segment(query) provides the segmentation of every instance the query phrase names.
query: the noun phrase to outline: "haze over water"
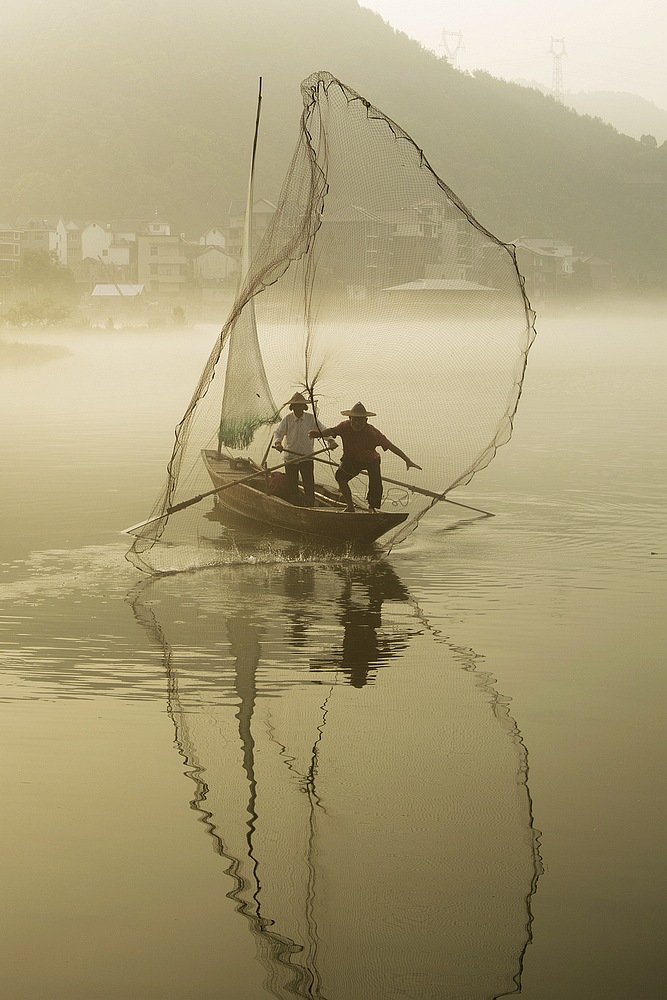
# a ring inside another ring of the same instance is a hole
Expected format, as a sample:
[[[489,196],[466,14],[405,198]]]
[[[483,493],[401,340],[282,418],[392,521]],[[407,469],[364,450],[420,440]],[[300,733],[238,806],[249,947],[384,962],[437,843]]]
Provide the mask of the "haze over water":
[[[581,317],[540,320],[512,440],[457,498],[498,515],[484,520],[444,503],[386,560],[310,560],[298,548],[229,555],[218,569],[150,580],[125,563],[123,527],[146,516],[162,482],[173,434],[211,344],[212,331],[21,334],[25,343],[64,345],[70,353],[56,358],[19,350],[0,372],[3,486],[1,696],[3,784],[3,992],[14,1000],[45,998],[139,1000],[209,996],[247,1000],[290,995],[346,1000],[404,997],[487,998],[518,992],[532,999],[657,997],[664,982],[660,914],[664,870],[658,821],[663,802],[665,381],[664,323],[659,317]]]

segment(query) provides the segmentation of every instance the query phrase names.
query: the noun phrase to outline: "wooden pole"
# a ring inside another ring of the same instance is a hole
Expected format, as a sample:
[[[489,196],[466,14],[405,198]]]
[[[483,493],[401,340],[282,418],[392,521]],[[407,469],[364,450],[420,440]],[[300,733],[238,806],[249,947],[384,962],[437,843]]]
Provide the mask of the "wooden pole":
[[[495,516],[495,514],[460,502],[448,499],[446,495],[440,494],[430,490],[408,483],[389,478],[382,475],[382,481],[405,488],[415,493],[429,497],[438,501],[461,507],[487,516]],[[322,463],[333,466],[333,462],[320,459],[316,460]],[[361,471],[366,475],[365,470]]]
[[[404,487],[414,492],[431,497],[439,501],[444,502],[458,506],[489,516],[496,516],[493,513],[455,501],[449,500],[446,495],[440,494],[414,486],[409,484],[382,476],[383,482],[387,482],[395,485]]]
[[[123,530],[123,534],[131,534],[137,530],[179,511],[187,508],[210,496],[214,495],[234,486],[248,482],[265,474],[285,467],[287,461],[277,466],[267,469],[259,468],[251,474],[195,496],[165,509],[161,514],[145,520]],[[324,448],[302,457],[309,460],[329,449]]]

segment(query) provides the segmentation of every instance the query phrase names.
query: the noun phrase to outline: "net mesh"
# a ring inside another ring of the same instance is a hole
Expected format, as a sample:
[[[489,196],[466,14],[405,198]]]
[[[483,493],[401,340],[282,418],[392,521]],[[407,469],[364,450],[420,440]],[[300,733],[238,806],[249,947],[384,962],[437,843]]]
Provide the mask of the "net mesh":
[[[424,470],[406,472],[404,463],[390,451],[382,453],[383,476],[423,488],[432,496],[385,484],[383,509],[404,511],[408,518],[380,540],[385,551],[405,538],[437,500],[484,468],[510,435],[535,327],[512,246],[502,243],[483,227],[436,174],[415,142],[396,123],[329,73],[319,71],[301,84],[304,104],[298,141],[272,220],[255,255],[177,431],[165,486],[152,512],[153,521],[137,530],[128,558],[142,569],[161,573],[209,565],[223,558],[219,535],[210,519],[211,498],[173,512],[172,508],[213,487],[200,453],[209,447],[262,464],[274,429],[295,390],[307,395],[323,427],[338,424],[341,412],[359,400],[378,415],[371,422]],[[335,454],[316,463],[317,482],[335,491]],[[351,483],[357,496],[364,496],[367,485],[361,476]]]

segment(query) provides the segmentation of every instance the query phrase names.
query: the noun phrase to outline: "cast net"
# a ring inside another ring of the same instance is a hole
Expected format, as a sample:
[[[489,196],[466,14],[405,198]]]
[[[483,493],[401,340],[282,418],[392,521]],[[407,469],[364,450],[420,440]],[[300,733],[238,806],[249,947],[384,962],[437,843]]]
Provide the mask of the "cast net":
[[[208,448],[250,470],[268,460],[269,470],[284,461],[274,450],[266,460],[273,432],[295,390],[304,393],[324,428],[341,422],[341,412],[359,401],[376,414],[370,422],[424,470],[411,470],[391,451],[381,452],[385,491],[382,510],[401,510],[409,516],[379,540],[385,551],[404,539],[436,502],[488,464],[498,447],[509,440],[535,328],[512,246],[502,243],[483,227],[434,171],[417,145],[397,124],[328,72],[317,72],[301,84],[304,104],[298,142],[271,222],[252,259],[229,316],[219,336],[177,431],[166,483],[147,524],[131,529],[136,538],[127,558],[150,572],[167,572],[213,564],[227,557],[212,513],[214,497],[174,510],[214,486],[201,456]],[[315,477],[323,490],[336,491],[337,452],[317,456]],[[361,475],[350,484],[361,501],[368,482]]]

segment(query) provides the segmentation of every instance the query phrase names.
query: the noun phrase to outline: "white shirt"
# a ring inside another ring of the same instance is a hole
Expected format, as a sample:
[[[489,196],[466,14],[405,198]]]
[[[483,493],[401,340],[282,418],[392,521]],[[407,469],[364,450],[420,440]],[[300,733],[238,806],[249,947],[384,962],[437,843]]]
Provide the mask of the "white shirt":
[[[292,410],[284,417],[274,434],[274,443],[282,443],[287,452],[303,455],[308,455],[319,447],[319,442],[310,438],[308,433],[312,430],[318,430],[318,424],[313,414],[307,411],[298,419]],[[287,455],[288,462],[292,455]]]

